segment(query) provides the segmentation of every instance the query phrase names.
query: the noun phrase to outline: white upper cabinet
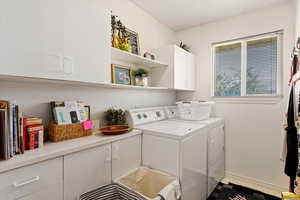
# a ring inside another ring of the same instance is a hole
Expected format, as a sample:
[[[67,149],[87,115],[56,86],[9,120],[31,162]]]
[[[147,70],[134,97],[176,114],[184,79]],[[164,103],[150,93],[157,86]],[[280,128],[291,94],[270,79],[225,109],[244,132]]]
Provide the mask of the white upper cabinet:
[[[111,19],[109,10],[104,10],[102,1],[96,0],[64,0],[64,59],[65,79],[70,80],[99,83],[109,83],[110,81],[111,36],[110,31],[111,31],[110,20]]]
[[[161,68],[153,69],[152,73],[153,75],[153,81],[152,79],[153,86],[167,87],[180,90],[195,90],[195,66],[195,60],[194,55],[190,53],[175,45],[168,45],[170,46],[163,47],[157,50],[152,51],[158,60],[169,63],[169,68]]]
[[[110,83],[110,14],[108,10],[104,10],[101,6],[101,1],[97,0],[42,0],[29,0],[25,1],[15,0],[1,0],[0,7],[0,74],[5,75],[10,75],[43,78],[67,80],[102,83]]]
[[[60,79],[63,78],[62,56],[63,50],[63,23],[62,19],[63,15],[63,8],[60,0],[30,0],[26,1],[14,0],[2,0],[0,4],[0,74],[24,76],[29,77],[54,78]]]

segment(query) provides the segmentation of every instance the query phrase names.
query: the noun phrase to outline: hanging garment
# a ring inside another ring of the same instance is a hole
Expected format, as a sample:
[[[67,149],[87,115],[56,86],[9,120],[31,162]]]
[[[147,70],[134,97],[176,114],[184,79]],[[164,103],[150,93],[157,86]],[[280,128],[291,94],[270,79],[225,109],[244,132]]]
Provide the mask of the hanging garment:
[[[293,58],[291,67],[290,71],[290,75],[289,84],[293,81],[293,76],[297,73],[299,64],[298,57],[298,55],[294,54],[292,58]]]
[[[290,177],[290,192],[294,192],[296,176],[298,167],[299,160],[298,155],[298,144],[297,129],[295,123],[295,115],[294,84],[292,84],[290,94],[288,107],[287,118],[286,136],[287,146],[287,152],[285,164],[285,174]]]

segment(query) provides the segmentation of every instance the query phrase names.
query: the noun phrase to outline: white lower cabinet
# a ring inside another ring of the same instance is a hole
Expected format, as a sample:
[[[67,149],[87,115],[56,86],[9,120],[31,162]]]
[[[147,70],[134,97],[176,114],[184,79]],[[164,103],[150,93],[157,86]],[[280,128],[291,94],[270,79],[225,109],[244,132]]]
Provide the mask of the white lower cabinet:
[[[141,135],[137,135],[129,138],[112,143],[112,177],[113,181],[116,178],[121,176],[125,174],[131,170],[136,168],[140,166],[141,164],[141,150],[142,146],[141,141]]]
[[[224,141],[225,137],[224,127],[222,126],[218,126],[211,128],[211,129],[208,135],[208,188],[208,195],[210,195],[213,191],[217,185],[225,176],[225,145]]]
[[[0,174],[0,200],[78,200],[80,195],[91,190],[110,183],[114,179],[125,174],[141,165],[141,135],[136,135],[122,140],[88,149],[62,156],[58,158],[23,167]]]
[[[62,158],[55,159],[28,166],[0,174],[0,199],[3,200],[55,200],[63,200],[63,163]]]
[[[77,200],[80,195],[88,191],[96,188],[103,185],[111,183],[111,145],[109,144],[79,152],[64,156],[64,200]]]

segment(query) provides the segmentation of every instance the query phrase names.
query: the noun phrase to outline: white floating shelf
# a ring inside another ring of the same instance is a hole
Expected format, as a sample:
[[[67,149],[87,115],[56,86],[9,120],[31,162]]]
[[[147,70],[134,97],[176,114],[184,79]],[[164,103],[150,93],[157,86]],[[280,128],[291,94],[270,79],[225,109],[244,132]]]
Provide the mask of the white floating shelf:
[[[112,47],[111,48],[111,60],[113,65],[114,63],[115,62],[120,61],[125,62],[131,64],[142,65],[142,66],[151,68],[158,67],[167,67],[168,65],[168,64],[155,60],[153,60],[137,55]]]
[[[105,88],[127,89],[140,90],[174,90],[166,87],[146,87],[131,85],[127,85],[108,83],[99,83],[87,82],[75,81],[65,80],[49,79],[30,77],[15,76],[7,75],[0,75],[0,81],[8,81],[21,82],[44,83],[63,84],[70,85],[87,86]]]

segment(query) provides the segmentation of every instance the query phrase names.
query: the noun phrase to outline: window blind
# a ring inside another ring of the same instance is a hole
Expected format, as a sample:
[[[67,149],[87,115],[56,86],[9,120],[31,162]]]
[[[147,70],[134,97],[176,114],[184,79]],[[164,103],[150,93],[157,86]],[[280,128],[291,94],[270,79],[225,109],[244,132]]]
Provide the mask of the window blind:
[[[234,44],[223,45],[215,48],[215,96],[241,96],[241,43],[236,43]]]

